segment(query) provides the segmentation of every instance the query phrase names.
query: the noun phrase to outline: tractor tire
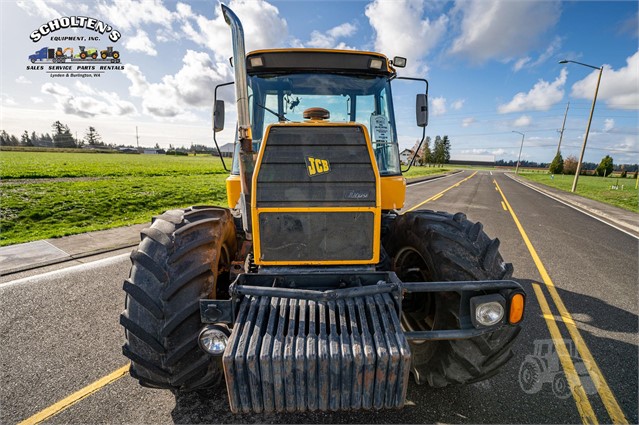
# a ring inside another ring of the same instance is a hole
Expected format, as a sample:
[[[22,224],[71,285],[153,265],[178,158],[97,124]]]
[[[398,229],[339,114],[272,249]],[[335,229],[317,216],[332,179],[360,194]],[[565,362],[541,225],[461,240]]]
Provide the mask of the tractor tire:
[[[118,51],[114,51],[112,54],[112,56],[114,59],[118,59],[120,55]]]
[[[384,246],[392,261],[392,268],[402,281],[456,281],[501,280],[510,278],[513,271],[512,265],[504,262],[498,251],[499,239],[489,239],[480,223],[471,223],[463,213],[451,214],[426,210],[405,213],[394,220],[384,240]],[[433,387],[444,387],[450,384],[463,384],[477,382],[493,376],[512,356],[511,347],[520,330],[520,326],[505,326],[493,332],[465,340],[411,341],[412,371],[417,384],[427,383]],[[459,307],[460,297],[456,292],[408,294],[403,305],[402,324],[405,330],[459,329]]]
[[[84,60],[85,59],[87,58],[87,53],[83,52],[81,53],[80,54],[80,58]]]
[[[222,375],[219,361],[199,348],[198,335],[203,326],[200,320],[199,300],[205,298],[215,298],[218,292],[228,290],[228,274],[236,249],[236,238],[233,218],[229,210],[216,207],[191,207],[184,210],[171,210],[154,218],[151,227],[143,230],[141,243],[131,254],[132,266],[129,277],[123,284],[126,294],[125,307],[119,321],[124,328],[126,341],[123,347],[123,354],[131,360],[130,373],[144,387],[170,389],[176,391],[188,391],[210,387],[218,383]]]
[[[107,54],[105,53],[101,53],[101,59],[107,59]]]

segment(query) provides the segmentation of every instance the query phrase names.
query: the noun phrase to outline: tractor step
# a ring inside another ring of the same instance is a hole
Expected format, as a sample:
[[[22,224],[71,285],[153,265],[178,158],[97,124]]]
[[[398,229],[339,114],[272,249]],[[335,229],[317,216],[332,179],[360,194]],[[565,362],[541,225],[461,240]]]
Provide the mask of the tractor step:
[[[411,361],[409,345],[401,329],[395,302],[391,294],[383,293],[328,301],[319,301],[261,296],[246,296],[240,304],[237,319],[222,359],[231,409],[234,413],[267,412],[336,411],[341,410],[399,408],[404,405]]]

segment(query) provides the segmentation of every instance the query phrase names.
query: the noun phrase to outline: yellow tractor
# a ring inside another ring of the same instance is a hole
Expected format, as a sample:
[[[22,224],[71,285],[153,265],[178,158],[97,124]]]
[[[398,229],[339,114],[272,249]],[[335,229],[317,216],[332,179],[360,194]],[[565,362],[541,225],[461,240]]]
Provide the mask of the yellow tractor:
[[[463,213],[450,214],[425,210],[398,213],[404,204],[406,185],[401,169],[391,87],[406,59],[368,52],[308,49],[274,49],[245,53],[242,24],[230,8],[221,5],[232,34],[237,108],[236,147],[231,174],[227,181],[228,208],[204,206],[168,211],[154,219],[131,256],[132,268],[124,286],[127,301],[120,321],[125,329],[124,353],[131,361],[130,374],[144,386],[182,391],[204,389],[225,380],[232,412],[286,412],[402,408],[411,373],[417,383],[438,387],[476,382],[494,375],[508,360],[523,317],[526,293],[511,277],[513,269],[499,254],[499,240],[487,237],[480,223],[469,222]],[[416,95],[416,125],[425,128],[428,120],[428,81],[414,78],[425,85],[425,92]],[[224,102],[215,98],[213,119],[215,132],[224,129]]]

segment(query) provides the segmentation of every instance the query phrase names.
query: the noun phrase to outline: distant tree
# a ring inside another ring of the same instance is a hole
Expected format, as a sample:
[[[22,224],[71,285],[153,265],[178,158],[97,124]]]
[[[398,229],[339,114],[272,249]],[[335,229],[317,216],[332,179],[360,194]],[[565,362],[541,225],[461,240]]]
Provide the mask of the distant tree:
[[[7,146],[9,143],[10,136],[8,134],[5,130],[1,130],[0,133],[0,145],[5,146]]]
[[[12,146],[17,146],[19,145],[19,141],[15,135],[11,135],[9,138],[9,145]]]
[[[53,142],[55,147],[60,148],[74,148],[78,146],[72,135],[70,131],[69,127],[63,124],[59,121],[55,121],[52,125],[53,131]]]
[[[39,146],[39,138],[36,133],[35,131],[32,131],[30,138],[30,140],[33,146]]]
[[[613,159],[613,158],[608,155],[606,155],[601,161],[599,165],[596,169],[597,176],[601,176],[605,177],[611,174],[614,168]]]
[[[450,140],[447,135],[444,135],[443,139],[442,140],[444,152],[444,163],[449,163],[450,159]]]
[[[94,127],[90,126],[89,126],[85,136],[84,138],[84,142],[88,145],[93,146],[105,146],[105,144],[102,140],[101,136],[98,133]]]
[[[552,174],[561,174],[563,170],[564,166],[564,161],[562,156],[560,152],[557,152],[556,156],[554,158],[549,167],[549,172]]]
[[[563,162],[563,173],[569,175],[574,175],[576,172],[578,161],[576,157],[572,155],[566,158]]]
[[[425,165],[431,163],[432,157],[431,149],[430,148],[430,143],[431,139],[428,135],[424,141],[421,150],[420,155],[420,159],[421,165]]]
[[[21,137],[20,144],[22,146],[33,146],[33,144],[29,136],[29,134],[27,130],[25,130]]]
[[[432,153],[432,162],[436,164],[444,164],[449,162],[450,156],[450,142],[446,134],[443,139],[439,136],[436,136]]]
[[[42,146],[47,147],[53,147],[53,140],[50,134],[48,133],[43,133],[45,134],[41,134],[40,139],[39,139]]]

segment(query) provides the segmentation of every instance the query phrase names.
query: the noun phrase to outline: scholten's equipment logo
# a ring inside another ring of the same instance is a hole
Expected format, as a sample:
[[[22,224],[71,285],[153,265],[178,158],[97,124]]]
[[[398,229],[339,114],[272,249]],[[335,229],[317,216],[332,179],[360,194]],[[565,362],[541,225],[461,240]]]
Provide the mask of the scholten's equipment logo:
[[[32,54],[28,55],[28,60],[33,64],[26,67],[27,71],[44,71],[51,77],[100,77],[108,72],[124,70],[119,50],[113,44],[119,41],[122,35],[110,25],[98,19],[82,16],[71,16],[58,18],[45,23],[32,32],[29,37],[34,42],[44,41],[48,44],[41,47]],[[75,32],[70,35],[51,35],[57,31],[71,29]],[[104,43],[109,45],[101,47],[86,47],[94,43]],[[100,35],[104,35],[103,41]]]
[[[308,156],[305,158],[306,162],[308,174],[312,177],[316,175],[326,174],[326,173],[330,172],[330,165],[328,161],[324,159],[316,158]]]

